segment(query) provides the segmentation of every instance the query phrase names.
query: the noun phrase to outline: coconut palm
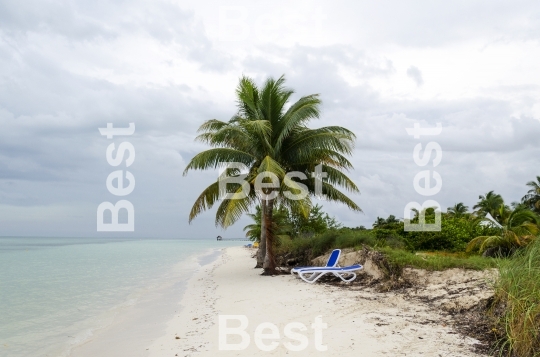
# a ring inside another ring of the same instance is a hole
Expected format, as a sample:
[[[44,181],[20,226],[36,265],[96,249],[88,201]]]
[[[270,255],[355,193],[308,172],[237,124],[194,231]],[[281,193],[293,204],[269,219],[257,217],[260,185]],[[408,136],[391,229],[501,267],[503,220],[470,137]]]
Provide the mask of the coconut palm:
[[[535,239],[540,231],[540,222],[538,217],[534,212],[522,207],[518,207],[512,211],[506,210],[504,205],[499,207],[499,212],[496,214],[502,219],[501,223],[500,234],[489,236],[479,236],[470,241],[467,247],[467,251],[478,251],[482,253],[489,249],[496,251],[498,254],[507,255],[514,251],[517,248],[525,246]]]
[[[289,214],[287,209],[283,207],[274,208],[272,219],[273,217],[272,228],[276,236],[282,238],[290,238],[292,229],[292,225],[289,218]],[[260,206],[256,206],[255,213],[248,213],[247,215],[252,219],[254,223],[245,226],[243,230],[246,231],[246,237],[255,242],[260,242],[262,227],[262,211]]]
[[[289,99],[294,92],[284,87],[284,76],[276,80],[269,78],[260,89],[251,78],[242,77],[236,91],[238,112],[228,121],[210,120],[201,125],[197,139],[214,147],[196,155],[185,168],[184,175],[191,169],[215,169],[229,162],[236,162],[245,165],[247,174],[238,169],[228,170],[233,174],[242,174],[250,189],[248,195],[243,195],[245,188],[239,183],[228,185],[233,196],[222,199],[216,213],[216,224],[225,228],[233,224],[254,205],[261,206],[261,243],[258,256],[264,256],[264,274],[274,274],[276,270],[273,248],[275,235],[272,228],[273,207],[277,204],[308,216],[313,195],[319,193],[327,200],[340,202],[357,211],[362,211],[350,198],[335,187],[340,186],[351,192],[358,192],[358,187],[341,171],[352,168],[352,164],[344,156],[352,153],[355,136],[351,131],[336,125],[314,129],[307,128],[308,121],[319,117],[321,102],[317,95],[308,95],[289,105]],[[224,192],[220,190],[219,179],[207,187],[195,201],[189,216],[190,222],[203,211],[212,207]],[[273,175],[280,181],[278,186],[254,190],[257,176],[262,173]],[[308,180],[317,165],[327,174],[326,180],[321,180],[320,175]],[[303,181],[294,180],[286,174],[295,171],[305,175]],[[296,195],[307,192],[307,196],[297,199],[285,195],[286,190]]]
[[[384,218],[380,217],[377,216],[376,220],[373,224],[372,227],[374,228],[378,228],[382,227],[386,224],[386,220]]]
[[[447,210],[447,214],[450,216],[455,217],[462,217],[466,215],[468,211],[469,207],[465,205],[461,202],[460,202],[451,207],[450,206]]]
[[[377,217],[375,222],[374,222],[372,226],[374,229],[378,228],[387,229],[397,225],[395,224],[397,224],[401,223],[399,219],[398,219],[393,215],[389,215],[389,217],[385,219],[380,217]],[[416,215],[418,211],[416,209],[415,213]]]
[[[502,223],[501,218],[498,214],[501,206],[504,206],[504,201],[501,195],[497,194],[496,195],[493,190],[484,195],[480,195],[478,203],[472,208],[476,210],[474,213],[479,216],[482,217],[489,213],[490,215],[500,223]]]
[[[540,176],[536,176],[536,181],[531,181],[527,183],[527,186],[532,187],[522,199],[522,203],[526,204],[529,208],[539,214],[540,214]]]
[[[248,213],[248,216],[255,222],[245,226],[243,230],[246,231],[246,237],[250,239],[251,241],[260,242],[262,228],[262,215],[260,206],[256,206],[256,210],[255,213]]]

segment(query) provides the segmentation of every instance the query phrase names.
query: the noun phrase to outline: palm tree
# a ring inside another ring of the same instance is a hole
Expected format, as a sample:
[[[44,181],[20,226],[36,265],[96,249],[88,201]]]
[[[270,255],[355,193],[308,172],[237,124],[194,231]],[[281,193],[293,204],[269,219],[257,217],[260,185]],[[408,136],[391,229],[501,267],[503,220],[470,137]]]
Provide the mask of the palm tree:
[[[272,224],[274,224],[272,228],[275,233],[277,237],[284,238],[289,238],[292,230],[292,227],[287,209],[283,207],[275,208],[272,216],[273,220]],[[256,206],[255,213],[248,213],[248,216],[255,222],[246,226],[245,226],[243,230],[246,231],[246,237],[253,241],[260,242],[262,227],[262,211],[260,206]]]
[[[469,207],[465,205],[461,202],[460,202],[451,207],[450,206],[447,210],[447,214],[450,216],[457,217],[462,217],[467,214]]]
[[[386,220],[384,218],[380,217],[377,216],[376,221],[373,223],[372,228],[380,228],[382,227],[386,224]]]
[[[260,206],[255,206],[256,210],[255,213],[248,213],[248,216],[255,222],[245,226],[243,230],[246,231],[246,237],[250,239],[251,241],[260,242],[262,228],[262,215]]]
[[[387,229],[392,227],[396,225],[397,224],[401,223],[399,219],[398,219],[393,215],[389,215],[389,217],[385,219],[380,217],[377,217],[376,221],[374,222],[372,226],[374,229],[377,228]],[[417,209],[415,213],[416,215],[417,211]]]
[[[467,251],[472,251],[477,250],[482,253],[489,249],[496,251],[499,255],[508,255],[517,248],[525,246],[535,239],[540,231],[540,221],[537,215],[531,211],[525,208],[519,206],[512,211],[508,210],[504,205],[499,207],[499,216],[502,220],[502,226],[498,235],[486,236],[479,236],[470,241],[467,247]]]
[[[419,210],[415,208],[410,208],[413,213],[413,219],[407,218],[404,219],[405,222],[414,223],[419,223],[420,219],[420,215],[424,217],[426,223],[430,223],[428,222],[434,223],[436,219],[436,214],[438,207],[429,207],[425,208],[421,208],[423,209],[420,211]]]
[[[522,199],[522,203],[526,204],[529,208],[539,214],[540,214],[540,176],[536,176],[536,181],[531,181],[527,183],[527,186],[532,187]]]
[[[261,206],[261,242],[258,258],[263,257],[264,274],[274,274],[276,270],[273,248],[275,236],[272,223],[273,207],[278,204],[307,216],[311,206],[311,197],[319,192],[326,200],[340,202],[357,211],[362,211],[352,200],[334,186],[340,186],[351,192],[358,192],[358,187],[341,171],[352,168],[352,164],[344,156],[352,153],[355,136],[351,131],[339,126],[331,126],[314,129],[307,128],[308,121],[319,117],[321,102],[317,95],[304,96],[289,106],[289,99],[294,92],[284,87],[284,76],[277,80],[269,78],[260,89],[249,77],[242,77],[236,91],[238,112],[228,121],[210,120],[201,125],[197,139],[214,147],[196,155],[185,168],[184,175],[191,169],[208,169],[220,167],[231,161],[243,164],[248,169],[244,179],[251,189],[248,195],[242,196],[243,188],[241,184],[232,185],[235,197],[222,199],[216,213],[216,224],[225,228],[231,225],[255,204]],[[203,211],[212,207],[221,197],[219,179],[207,187],[195,201],[189,216],[190,222]],[[254,191],[257,176],[262,173],[269,173],[278,178],[281,185]],[[285,174],[296,171],[310,178],[317,165],[327,174],[326,180],[321,180],[319,176],[312,179],[305,179],[301,182],[293,180]],[[300,199],[292,199],[284,193],[290,190],[294,195],[307,191],[308,195]],[[241,174],[237,168],[229,171],[234,174]]]
[[[475,212],[478,216],[485,217],[485,215],[489,213],[490,215],[500,223],[502,223],[501,218],[498,214],[500,209],[500,206],[504,206],[504,201],[501,195],[497,194],[495,194],[493,190],[488,192],[485,196],[480,194],[479,199],[480,201],[472,208],[476,210]]]

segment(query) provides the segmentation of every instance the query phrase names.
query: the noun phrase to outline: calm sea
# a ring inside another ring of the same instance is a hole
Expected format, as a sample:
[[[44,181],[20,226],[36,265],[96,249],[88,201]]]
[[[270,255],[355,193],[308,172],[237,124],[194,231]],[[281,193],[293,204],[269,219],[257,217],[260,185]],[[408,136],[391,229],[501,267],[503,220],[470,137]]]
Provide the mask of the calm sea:
[[[226,246],[241,245],[243,242],[220,242],[208,240],[107,239],[101,238],[0,238],[0,356],[13,357],[68,356],[73,348],[83,343],[112,323],[116,315],[143,300],[148,300],[151,293],[167,287],[176,291],[180,301],[183,284],[198,267],[216,257],[217,250]]]

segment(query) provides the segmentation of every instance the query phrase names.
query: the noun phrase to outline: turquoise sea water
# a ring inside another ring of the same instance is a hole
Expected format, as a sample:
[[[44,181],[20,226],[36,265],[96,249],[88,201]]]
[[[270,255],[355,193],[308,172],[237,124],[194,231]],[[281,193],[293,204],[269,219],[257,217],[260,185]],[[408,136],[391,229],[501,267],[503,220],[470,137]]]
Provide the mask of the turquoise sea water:
[[[219,242],[212,240],[180,240],[80,238],[0,238],[0,356],[13,357],[68,356],[72,348],[86,341],[98,331],[110,325],[118,312],[137,303],[152,291],[157,291],[167,284],[180,291],[183,284],[204,259],[208,259],[217,249],[233,245],[241,245],[243,242]]]

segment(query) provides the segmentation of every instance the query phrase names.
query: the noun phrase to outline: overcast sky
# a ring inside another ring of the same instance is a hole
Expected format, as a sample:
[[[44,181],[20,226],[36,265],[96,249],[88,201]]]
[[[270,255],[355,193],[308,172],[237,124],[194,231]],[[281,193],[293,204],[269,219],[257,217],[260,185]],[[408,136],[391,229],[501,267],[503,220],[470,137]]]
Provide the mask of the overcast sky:
[[[325,204],[326,210],[348,226],[371,226],[377,216],[402,215],[406,203],[427,199],[415,192],[412,181],[417,172],[433,167],[417,167],[412,156],[414,145],[434,141],[442,147],[443,159],[436,169],[443,179],[442,191],[431,197],[445,208],[459,202],[474,206],[479,195],[495,189],[508,203],[519,200],[528,189],[524,184],[540,174],[540,6],[537,1],[396,1],[386,2],[330,1],[110,1],[0,0],[0,236],[114,236],[96,231],[96,209],[101,202],[119,200],[107,191],[105,180],[109,173],[126,166],[111,167],[104,156],[109,143],[131,142],[137,155],[129,170],[137,180],[134,192],[124,197],[135,206],[135,231],[121,236],[203,238],[243,236],[244,219],[226,231],[214,227],[214,211],[205,212],[189,226],[188,213],[197,195],[217,177],[215,172],[193,171],[182,177],[186,163],[206,146],[193,141],[200,124],[211,118],[227,120],[235,113],[234,91],[241,74],[252,76],[258,83],[285,74],[288,86],[296,90],[295,98],[319,92],[323,102],[323,115],[312,126],[343,125],[357,134],[356,149],[351,159],[355,169],[349,173],[362,192],[353,196],[365,213],[354,213],[341,206]],[[134,136],[107,140],[97,129],[111,123],[121,128],[131,122],[137,127]],[[438,136],[415,139],[404,130],[417,122],[429,128],[441,122],[444,130]]]

